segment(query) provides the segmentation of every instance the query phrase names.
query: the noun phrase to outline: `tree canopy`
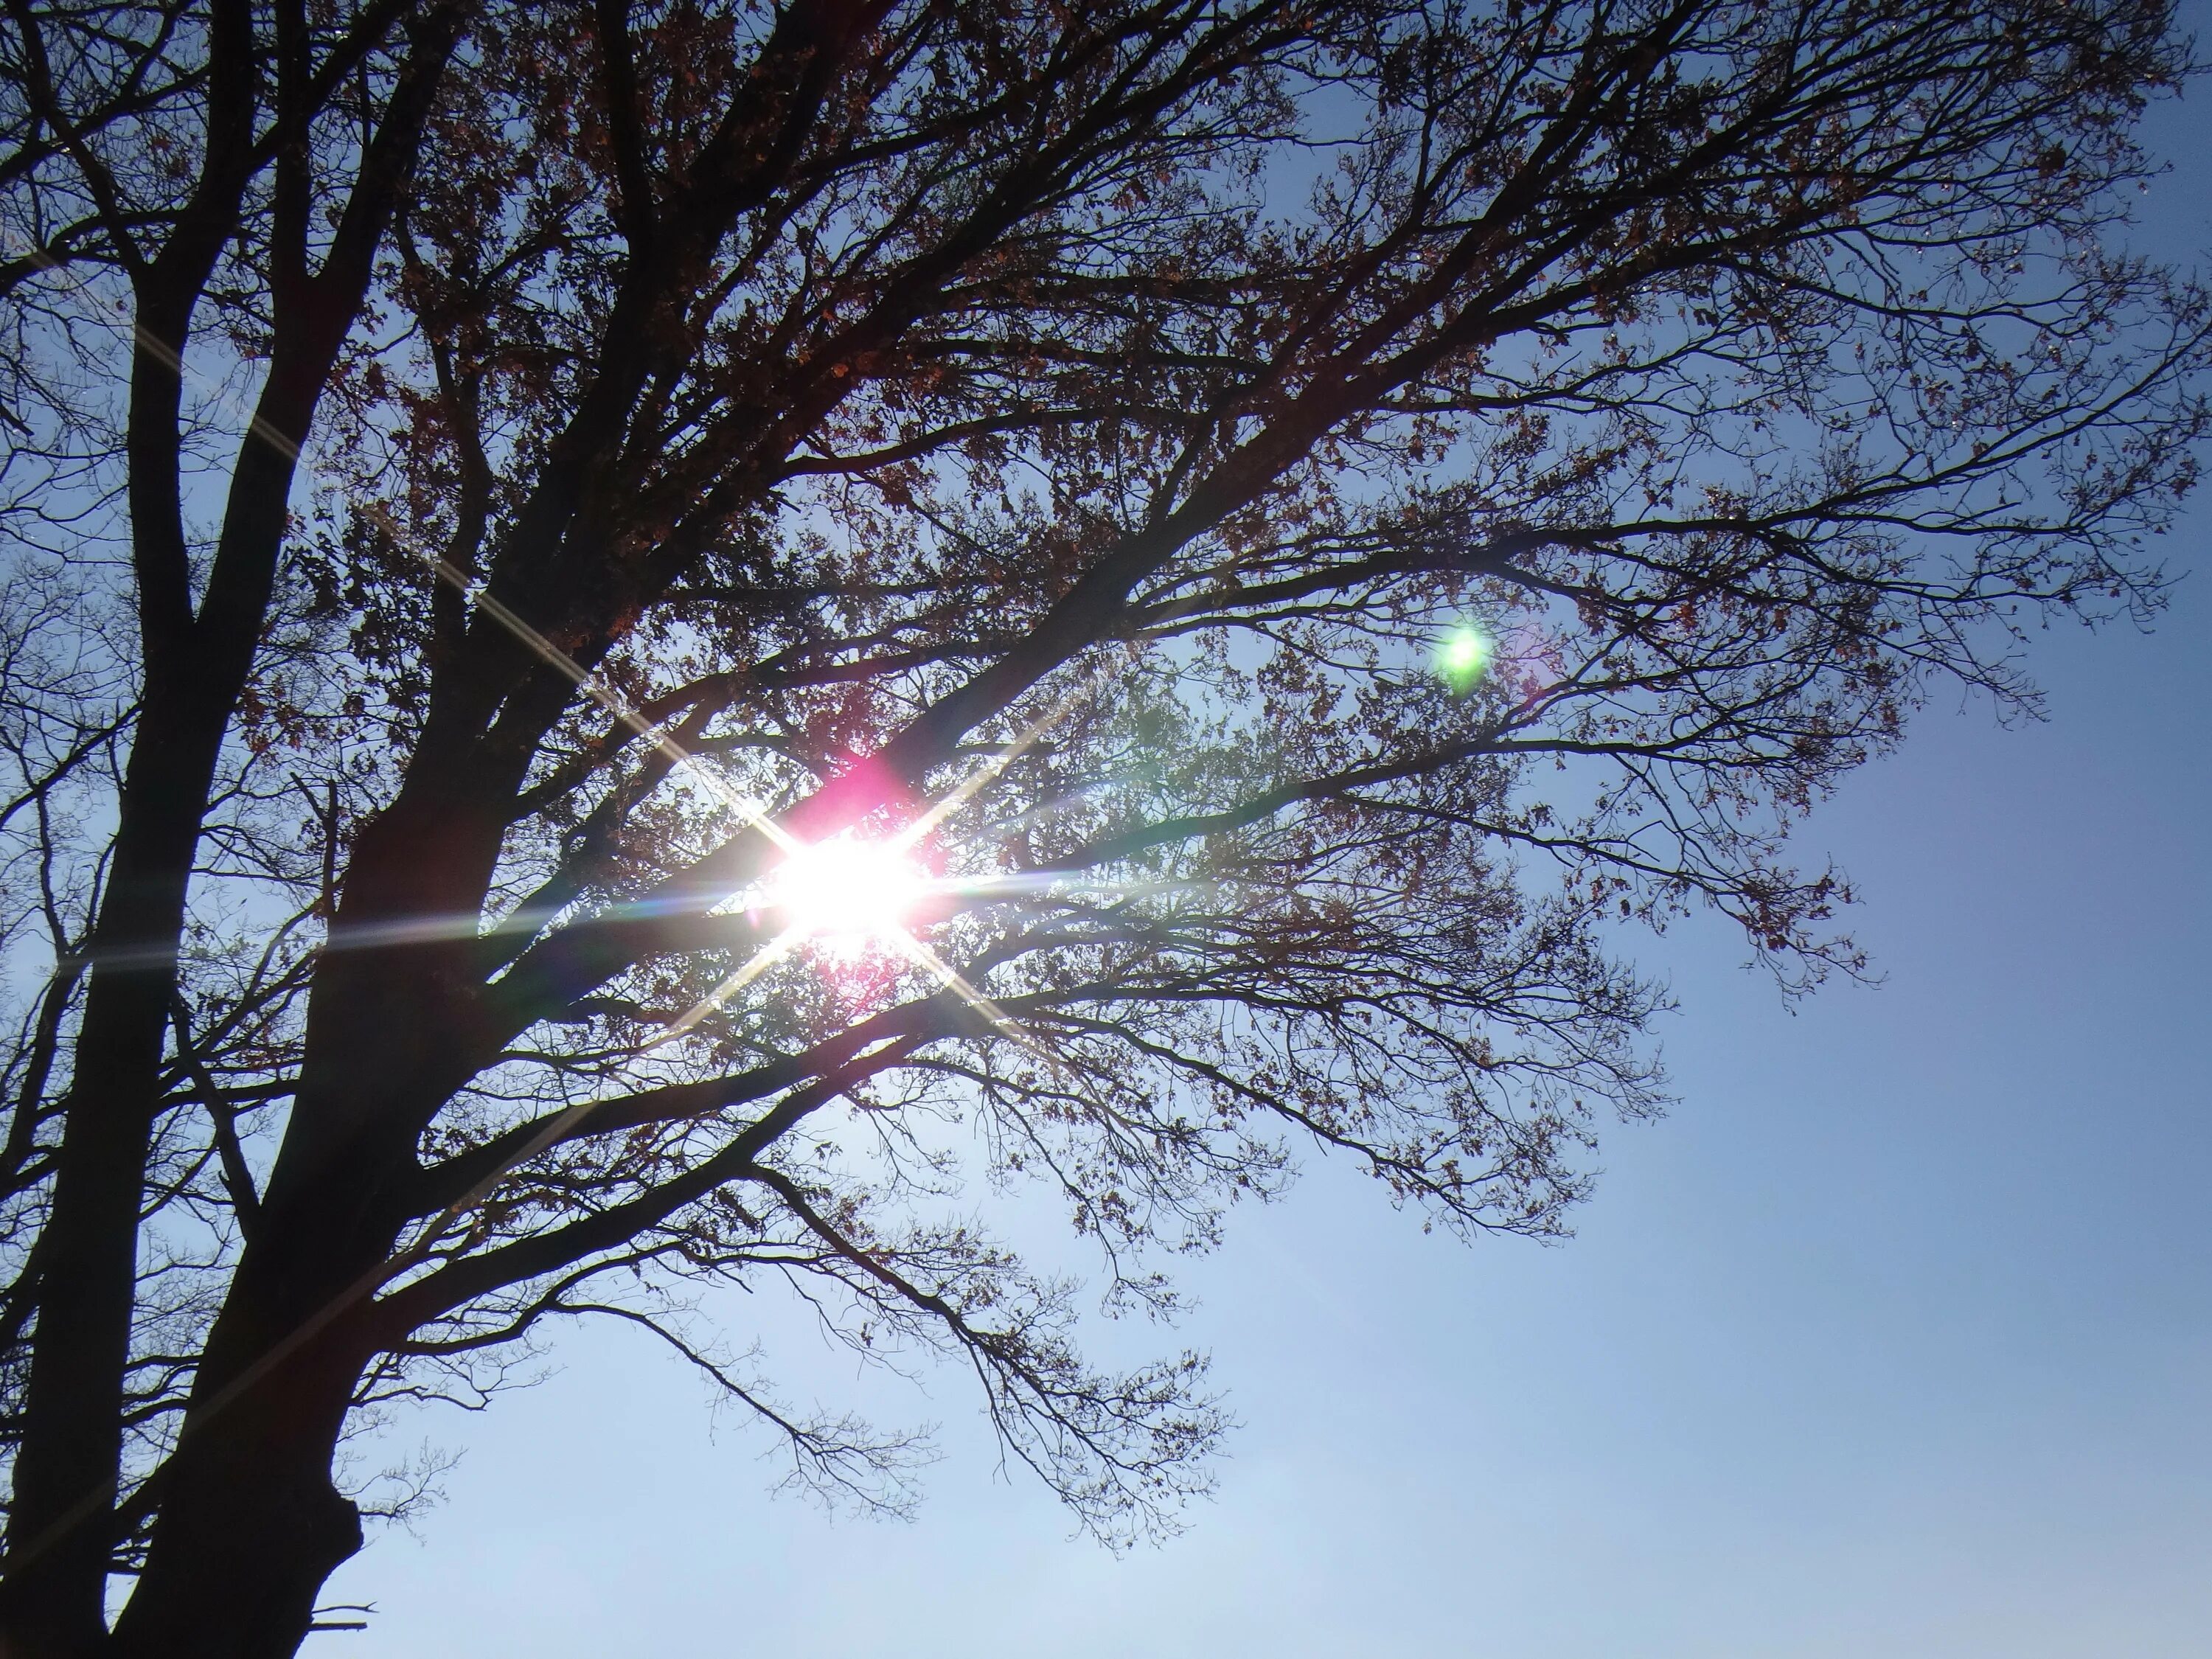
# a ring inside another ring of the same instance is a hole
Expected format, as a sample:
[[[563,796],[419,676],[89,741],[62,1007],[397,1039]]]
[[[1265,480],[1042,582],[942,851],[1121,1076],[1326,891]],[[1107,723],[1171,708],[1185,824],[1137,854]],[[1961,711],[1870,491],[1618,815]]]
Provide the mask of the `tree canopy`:
[[[789,1291],[862,1355],[966,1365],[1004,1444],[1109,1542],[1172,1524],[1226,1420],[1195,1352],[1119,1372],[1083,1358],[1079,1308],[1176,1313],[1166,1265],[1312,1154],[1347,1158],[1431,1225],[1550,1237],[1584,1191],[1598,1123],[1662,1104],[1636,939],[1701,908],[1728,915],[1788,994],[1863,964],[1834,922],[1846,884],[1784,844],[1801,815],[1947,684],[2032,708],[2014,645],[2051,616],[2147,617],[2164,580],[2143,547],[2192,480],[2209,316],[2196,282],[2127,252],[2137,112],[2192,67],[2160,0],[1107,0],[1084,4],[721,0],[11,0],[0,36],[0,919],[8,1001],[0,1170],[0,1438],[12,1461],[0,1642],[7,1655],[289,1655],[390,1487],[340,1489],[341,1445],[396,1401],[490,1395],[562,1319],[647,1324],[783,1439],[793,1483],[865,1508],[909,1503],[914,1437],[791,1402],[690,1304],[716,1284]],[[1086,1285],[1026,1265],[989,1227],[991,1194],[1026,1185],[1059,1203],[1099,1263]]]

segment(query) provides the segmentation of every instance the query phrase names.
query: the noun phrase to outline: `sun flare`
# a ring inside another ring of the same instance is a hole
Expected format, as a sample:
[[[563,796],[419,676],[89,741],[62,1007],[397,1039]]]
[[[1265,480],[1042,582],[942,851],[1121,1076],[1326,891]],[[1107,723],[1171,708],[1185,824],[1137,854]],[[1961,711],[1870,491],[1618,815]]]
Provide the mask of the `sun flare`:
[[[779,915],[786,929],[837,949],[854,950],[898,940],[929,891],[929,876],[896,842],[864,840],[847,834],[799,847],[769,874],[763,896],[765,907]]]
[[[1455,629],[1436,645],[1434,657],[1437,672],[1453,692],[1464,696],[1480,683],[1491,667],[1495,648],[1489,634],[1474,625],[1462,625]]]

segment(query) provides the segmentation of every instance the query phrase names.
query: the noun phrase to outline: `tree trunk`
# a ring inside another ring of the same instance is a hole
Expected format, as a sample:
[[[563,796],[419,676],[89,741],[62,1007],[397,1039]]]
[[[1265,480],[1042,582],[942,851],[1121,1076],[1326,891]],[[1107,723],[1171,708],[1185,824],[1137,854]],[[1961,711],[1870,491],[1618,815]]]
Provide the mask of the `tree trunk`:
[[[102,903],[50,1218],[41,1239],[42,1285],[9,1533],[10,1571],[0,1589],[0,1638],[9,1659],[69,1659],[95,1650],[105,1634],[103,1601],[111,1540],[102,1522],[115,1498],[122,1437],[121,1407],[136,1283],[137,1219],[189,874],[222,727],[184,696],[149,696],[125,775],[108,889]]]
[[[307,1632],[322,1583],[363,1541],[357,1508],[332,1485],[332,1461],[357,1382],[375,1347],[373,1276],[398,1242],[400,1207],[391,1201],[398,1178],[412,1170],[411,1139],[396,1147],[388,1139],[380,1146],[356,1141],[358,1156],[326,1164],[313,1175],[270,1183],[270,1194],[208,1342],[183,1434],[161,1475],[159,1509],[144,1568],[106,1653],[140,1659],[289,1659]],[[313,1070],[344,1075],[351,1088],[398,1092],[392,1067],[356,1045]],[[343,1105],[304,1085],[295,1115],[320,1120]]]
[[[363,1541],[357,1507],[333,1486],[331,1462],[364,1354],[355,1335],[365,1322],[340,1316],[288,1352],[280,1346],[331,1300],[319,1291],[340,1267],[330,1239],[307,1240],[292,1228],[269,1231],[270,1245],[249,1250],[210,1343],[192,1414],[161,1479],[161,1507],[145,1567],[104,1654],[137,1659],[290,1659],[308,1631],[322,1583]],[[274,1349],[283,1357],[257,1376],[252,1368]],[[302,1251],[322,1259],[309,1273],[296,1253]]]
[[[256,1224],[209,1340],[184,1432],[161,1476],[158,1514],[145,1567],[117,1626],[112,1652],[136,1659],[287,1659],[307,1632],[321,1584],[362,1543],[357,1510],[331,1485],[332,1460],[356,1386],[377,1346],[373,1276],[395,1249],[408,1212],[418,1129],[471,1066],[468,945],[453,942],[327,955],[316,968],[298,1095]],[[336,927],[368,927],[380,920],[480,902],[498,839],[497,820],[448,799],[431,804],[420,796],[376,817],[358,836]]]
[[[8,1535],[9,1573],[0,1583],[0,1652],[9,1659],[75,1659],[100,1648],[111,1535],[105,1522],[117,1496],[144,1170],[161,1092],[161,1066],[191,878],[224,736],[252,665],[268,605],[294,471],[292,453],[255,439],[243,445],[227,497],[224,525],[200,615],[193,615],[176,481],[178,375],[159,356],[141,348],[135,363],[131,417],[131,495],[144,670],[140,713],[118,805],[113,857],[91,944],[94,957],[56,1169],[52,1211],[40,1236],[41,1282]],[[293,428],[303,431],[319,378],[278,363],[264,407],[297,406]],[[182,340],[185,307],[169,295],[142,308],[142,331],[158,338]]]

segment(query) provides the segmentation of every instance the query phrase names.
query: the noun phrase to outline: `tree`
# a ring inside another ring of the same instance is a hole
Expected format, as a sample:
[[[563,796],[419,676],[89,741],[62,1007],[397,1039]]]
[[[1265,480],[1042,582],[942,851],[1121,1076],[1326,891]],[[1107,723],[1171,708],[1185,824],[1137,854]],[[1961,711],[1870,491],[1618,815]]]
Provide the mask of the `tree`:
[[[2030,707],[2011,642],[2042,617],[2147,615],[2162,581],[2139,549],[2191,481],[2208,327],[2203,293],[2121,248],[2141,105],[2188,72],[2188,48],[2152,0],[1109,1],[1097,4],[427,0],[9,0],[0,185],[5,307],[4,904],[10,993],[0,1382],[13,1472],[0,1634],[9,1655],[289,1655],[374,1503],[336,1484],[340,1443],[387,1401],[491,1393],[552,1321],[599,1316],[653,1328],[788,1443],[793,1482],[868,1507],[907,1502],[910,1440],[787,1407],[685,1309],[702,1284],[787,1286],[862,1354],[965,1362],[1004,1443],[1109,1540],[1169,1523],[1224,1423],[1197,1356],[1102,1372],[1074,1346],[1075,1291],[957,1216],[971,1181],[1038,1182],[1099,1250],[1108,1306],[1173,1314],[1163,1256],[1212,1243],[1225,1205],[1276,1189],[1300,1146],[1349,1158],[1449,1230],[1558,1234],[1600,1112],[1651,1113],[1663,1090],[1642,1033],[1664,994],[1624,960],[1628,929],[1717,907],[1791,993],[1860,959],[1830,928],[1841,878],[1788,863],[1791,823],[1943,682]]]

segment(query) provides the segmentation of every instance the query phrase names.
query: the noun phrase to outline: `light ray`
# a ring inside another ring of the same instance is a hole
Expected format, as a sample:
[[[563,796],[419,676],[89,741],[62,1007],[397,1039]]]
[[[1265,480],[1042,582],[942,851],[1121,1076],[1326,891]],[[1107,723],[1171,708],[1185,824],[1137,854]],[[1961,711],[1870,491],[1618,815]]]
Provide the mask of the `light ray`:
[[[747,823],[789,854],[803,844],[670,736],[662,724],[651,721],[617,690],[582,665],[484,588],[476,586],[465,573],[439,555],[419,549],[410,549],[434,574],[498,623],[523,644],[678,767],[687,769]],[[402,549],[410,548],[410,539],[397,527],[381,502],[370,502],[365,510]]]
[[[251,432],[289,460],[297,461],[302,453],[299,443],[246,405],[243,398],[209,374],[188,366],[181,354],[151,332],[134,317],[130,329],[137,346],[183,379],[192,380],[245,417]],[[112,321],[92,297],[86,279],[33,244],[22,257],[35,269],[60,279],[87,301],[94,315]],[[12,230],[6,240],[15,240]]]
[[[963,999],[1001,1036],[1050,1068],[1057,1075],[1067,1075],[1066,1064],[1017,1025],[1002,1009],[909,930],[900,928],[889,937],[913,959]]]
[[[789,954],[804,935],[803,929],[795,927],[786,930],[762,946],[754,956],[684,1014],[670,1023],[639,1048],[641,1055],[684,1036],[704,1019],[722,1008],[732,996]]]
[[[473,591],[470,577],[439,554],[422,549],[394,522],[383,503],[371,501],[363,508],[399,549],[407,551],[511,634],[677,766],[688,768],[745,821],[788,853],[800,843],[668,735],[662,726],[646,719],[619,691],[590,672],[487,591]],[[302,459],[301,445],[261,416],[240,392],[188,362],[183,356],[133,318],[131,331],[136,345],[184,380],[191,381],[245,419],[250,433],[294,463]],[[62,280],[91,304],[84,278],[33,246],[25,256],[35,267]]]
[[[1071,687],[1056,702],[1008,744],[900,832],[896,840],[902,848],[915,846],[960,806],[997,778],[1013,760],[1033,745],[1071,713],[1079,702],[1094,690],[1106,672],[1103,665]]]
[[[1046,893],[1098,894],[1125,897],[1146,896],[1202,890],[1210,884],[1194,878],[1131,883],[1065,869],[1044,868],[992,872],[969,877],[946,878],[933,884],[930,891],[986,901]]]

